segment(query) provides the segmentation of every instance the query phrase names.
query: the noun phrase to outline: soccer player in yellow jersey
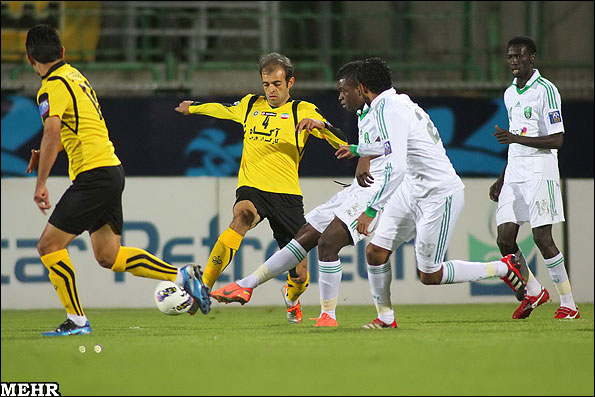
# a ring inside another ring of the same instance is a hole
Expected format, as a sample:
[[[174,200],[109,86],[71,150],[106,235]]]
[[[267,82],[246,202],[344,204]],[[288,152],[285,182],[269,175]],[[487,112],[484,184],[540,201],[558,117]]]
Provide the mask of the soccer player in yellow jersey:
[[[269,220],[273,235],[281,249],[285,246],[305,223],[302,193],[299,185],[298,170],[308,135],[327,140],[335,149],[346,142],[343,132],[329,124],[315,105],[307,102],[292,99],[289,92],[295,82],[293,65],[287,57],[277,53],[270,53],[260,58],[259,67],[265,96],[247,95],[234,104],[207,103],[183,101],[175,110],[185,115],[197,114],[232,120],[244,126],[244,144],[238,178],[238,186],[231,224],[219,237],[208,259],[203,278],[204,283],[211,289],[219,276],[231,261],[247,231],[253,228],[265,218]],[[302,316],[299,298],[308,286],[307,262],[305,257],[297,267],[289,271],[288,282],[282,289],[287,309],[287,318],[290,323],[301,323]],[[299,122],[306,117],[324,122],[325,128],[312,130],[296,128]]]
[[[87,79],[76,69],[64,62],[64,49],[57,31],[49,25],[36,25],[29,30],[26,40],[27,57],[34,70],[43,80],[36,98],[44,127],[40,150],[33,150],[26,173],[30,173],[38,167],[37,181],[33,199],[44,215],[51,207],[46,181],[59,152],[65,150],[69,160],[69,174],[72,184],[57,203],[39,240],[37,247],[41,260],[49,272],[49,278],[67,312],[67,320],[54,330],[42,333],[48,337],[91,333],[91,328],[82,308],[76,285],[75,271],[66,248],[74,238],[85,231],[89,232],[95,257],[100,266],[116,272],[127,271],[136,276],[173,281],[188,291],[195,299],[190,311],[193,315],[200,308],[205,315],[210,309],[209,289],[202,284],[200,268],[191,264],[179,269],[141,249],[120,246],[123,225],[122,196],[124,185],[124,172],[109,136],[97,97]]]

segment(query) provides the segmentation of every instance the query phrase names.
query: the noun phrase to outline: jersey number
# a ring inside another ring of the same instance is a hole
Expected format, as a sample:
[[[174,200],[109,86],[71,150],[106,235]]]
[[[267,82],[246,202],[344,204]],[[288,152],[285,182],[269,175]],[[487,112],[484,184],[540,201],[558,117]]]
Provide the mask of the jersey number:
[[[419,110],[415,110],[416,117],[421,121],[423,117],[424,118],[425,118],[427,122],[426,127],[428,133],[430,137],[434,143],[438,143],[440,140],[439,132],[427,114],[427,113],[423,112],[423,116],[417,111]]]
[[[83,84],[79,84],[82,90],[88,97],[95,108],[101,121],[103,118],[96,95],[90,84],[85,79],[84,86]]]
[[[268,127],[269,123],[270,119],[269,121],[270,116],[267,115],[265,119],[262,124],[266,129]]]

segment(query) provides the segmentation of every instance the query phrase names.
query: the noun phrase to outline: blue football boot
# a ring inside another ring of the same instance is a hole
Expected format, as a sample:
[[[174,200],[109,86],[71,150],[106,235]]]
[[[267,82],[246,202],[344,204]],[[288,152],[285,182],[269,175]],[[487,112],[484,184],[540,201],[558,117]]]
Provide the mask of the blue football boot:
[[[200,266],[189,264],[180,269],[183,276],[183,287],[195,300],[199,305],[200,309],[203,314],[207,314],[211,308],[210,291],[207,285],[202,281],[202,272]]]
[[[55,330],[41,333],[44,336],[59,336],[80,335],[89,334],[92,330],[88,321],[83,326],[79,326],[74,323],[71,319],[67,319],[65,322],[58,326]]]

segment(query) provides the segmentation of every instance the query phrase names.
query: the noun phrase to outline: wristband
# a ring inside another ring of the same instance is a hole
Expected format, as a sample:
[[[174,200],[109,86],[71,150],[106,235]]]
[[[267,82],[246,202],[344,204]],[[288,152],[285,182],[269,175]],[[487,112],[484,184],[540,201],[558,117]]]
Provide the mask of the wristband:
[[[357,151],[358,147],[358,145],[350,145],[350,151],[353,156],[358,157],[359,157],[359,155]]]
[[[372,218],[375,218],[377,214],[377,211],[371,207],[367,207],[367,208],[365,212],[366,215]]]

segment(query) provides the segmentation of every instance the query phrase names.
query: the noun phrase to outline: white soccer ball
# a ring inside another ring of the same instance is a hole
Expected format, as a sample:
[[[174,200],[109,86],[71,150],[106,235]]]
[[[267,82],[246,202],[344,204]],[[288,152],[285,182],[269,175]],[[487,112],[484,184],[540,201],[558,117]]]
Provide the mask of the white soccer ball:
[[[155,303],[160,311],[165,314],[174,316],[186,313],[189,311],[194,301],[193,297],[182,288],[176,284],[170,281],[161,281],[155,289],[154,296]]]

